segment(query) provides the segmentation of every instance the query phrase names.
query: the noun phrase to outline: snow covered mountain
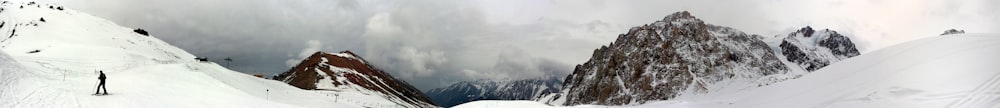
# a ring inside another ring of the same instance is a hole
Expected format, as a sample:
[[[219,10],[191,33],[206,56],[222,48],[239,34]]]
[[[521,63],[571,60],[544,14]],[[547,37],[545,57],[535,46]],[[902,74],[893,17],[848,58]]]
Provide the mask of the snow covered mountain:
[[[785,57],[785,60],[795,63],[808,71],[813,71],[844,59],[860,55],[860,54],[851,40],[845,36],[839,34],[835,31],[825,29],[821,31],[817,31],[807,26],[795,32],[785,35],[780,44],[770,46],[779,46],[781,49],[775,48]],[[779,39],[783,36],[781,35],[774,37]]]
[[[438,88],[430,90],[426,94],[430,96],[434,102],[443,107],[449,107],[467,102],[479,100],[528,100],[552,93],[558,92],[563,81],[558,78],[550,77],[548,78],[541,78],[518,80],[505,80],[497,81],[489,80],[469,81],[459,82],[443,88]]]
[[[732,28],[708,24],[684,11],[666,16],[663,20],[630,29],[628,33],[619,35],[618,39],[610,45],[602,47],[594,51],[593,56],[588,62],[577,66],[573,73],[566,78],[561,92],[544,97],[538,100],[555,105],[576,105],[580,104],[619,105],[639,104],[654,100],[666,100],[685,94],[697,94],[715,92],[732,88],[745,88],[765,85],[797,77],[808,72],[859,54],[851,41],[846,37],[829,30],[817,31],[808,26],[786,36],[778,36],[771,38],[748,34]],[[712,86],[721,84],[747,86],[720,87]]]
[[[345,91],[357,92],[382,97],[391,100],[397,104],[409,107],[436,107],[432,101],[425,95],[417,89],[404,81],[397,79],[386,73],[370,65],[362,58],[349,51],[343,51],[339,53],[334,53],[316,52],[291,69],[274,77],[274,78],[299,88],[309,90],[332,91],[344,92]]]
[[[136,29],[123,27],[107,20],[53,4],[11,2],[5,1],[0,4],[0,69],[0,107],[7,108],[83,108],[104,107],[139,108],[158,107],[181,108],[222,107],[261,108],[331,107],[346,108],[377,107],[406,107],[397,104],[392,100],[359,92],[346,91],[340,92],[324,92],[303,90],[279,81],[269,80],[230,70],[211,62],[201,62],[194,60],[196,56],[156,38],[156,31],[147,31],[148,36],[136,32]],[[111,95],[103,96],[93,96],[97,82],[96,70],[103,70],[107,75],[107,88]]]
[[[999,108],[1000,95],[995,92],[1000,88],[1000,71],[996,71],[1000,57],[995,55],[1000,53],[1000,34],[973,34],[953,34],[954,36],[945,36],[931,37],[902,43],[843,60],[800,77],[761,87],[743,88],[737,90],[693,95],[686,95],[664,101],[651,101],[646,104],[631,106],[611,106],[583,105],[571,106],[575,108],[734,108],[840,108]],[[503,105],[510,107],[531,107],[536,108],[559,107],[546,105],[540,102],[522,101],[476,101],[454,106],[458,108],[479,108]],[[734,86],[732,85],[714,85],[718,86]]]

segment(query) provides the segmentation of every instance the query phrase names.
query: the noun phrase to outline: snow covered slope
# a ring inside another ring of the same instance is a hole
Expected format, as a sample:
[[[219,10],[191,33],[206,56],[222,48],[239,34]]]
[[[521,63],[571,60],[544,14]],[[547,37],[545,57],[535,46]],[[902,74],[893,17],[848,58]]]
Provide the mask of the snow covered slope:
[[[653,108],[676,107],[705,108],[799,108],[822,107],[847,108],[940,108],[944,107],[963,108],[991,108],[1000,107],[1000,72],[996,66],[1000,66],[1000,46],[1000,34],[955,34],[955,36],[932,37],[899,44],[835,63],[799,78],[785,81],[762,87],[729,92],[714,92],[706,94],[681,96],[667,101],[650,102],[646,104],[635,106],[618,106],[621,107],[644,107]],[[478,107],[487,107],[491,105],[530,105],[530,107],[552,107],[536,104],[530,104],[520,101],[478,101],[455,106],[459,108]],[[573,106],[577,107],[604,107],[602,106]]]
[[[49,4],[5,2],[0,5],[0,55],[0,108],[31,108],[112,107],[135,108],[163,107],[180,108],[223,107],[280,107],[284,108],[305,107],[391,107],[391,105],[376,104],[385,99],[354,93],[341,93],[340,98],[325,96],[330,93],[320,93],[303,90],[278,81],[268,80],[229,70],[214,63],[194,61],[195,56],[154,37],[156,32],[152,30],[150,36],[137,34],[130,28],[121,27],[114,23],[91,15],[68,9],[49,8]],[[93,96],[97,82],[96,70],[103,70],[107,75],[107,88],[111,95],[105,96]]]

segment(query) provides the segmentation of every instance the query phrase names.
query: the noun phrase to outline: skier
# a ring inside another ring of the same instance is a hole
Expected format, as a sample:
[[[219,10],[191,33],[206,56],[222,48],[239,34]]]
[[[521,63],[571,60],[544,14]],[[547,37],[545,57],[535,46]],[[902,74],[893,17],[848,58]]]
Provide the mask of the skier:
[[[101,88],[104,88],[104,94],[102,95],[108,95],[105,85],[105,81],[106,77],[104,73],[102,72],[104,71],[100,71],[100,74],[98,78],[100,81],[95,94],[96,95],[100,94],[100,93]]]

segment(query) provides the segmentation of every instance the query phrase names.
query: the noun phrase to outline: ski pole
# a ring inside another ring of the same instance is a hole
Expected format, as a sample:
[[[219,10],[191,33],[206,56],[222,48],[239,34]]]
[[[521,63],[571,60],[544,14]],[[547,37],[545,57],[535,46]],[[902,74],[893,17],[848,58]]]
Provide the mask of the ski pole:
[[[98,79],[97,83],[96,81],[94,86],[93,87],[95,88],[90,90],[95,90],[99,87],[96,86],[99,86],[99,82],[100,82]],[[99,91],[99,90],[98,89],[98,91]],[[95,92],[95,94],[96,94],[96,93]]]

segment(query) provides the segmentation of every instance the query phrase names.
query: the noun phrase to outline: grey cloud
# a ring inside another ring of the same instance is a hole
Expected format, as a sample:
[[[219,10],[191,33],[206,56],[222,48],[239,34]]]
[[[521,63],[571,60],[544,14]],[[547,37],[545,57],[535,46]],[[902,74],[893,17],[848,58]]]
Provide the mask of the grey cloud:
[[[586,24],[587,26],[587,30],[588,30],[594,33],[597,33],[607,29],[607,27],[611,27],[611,25],[609,23],[598,20],[594,20]]]
[[[496,61],[493,67],[490,69],[475,70],[465,69],[457,73],[459,76],[474,79],[505,80],[512,80],[536,78],[555,77],[561,78],[563,76],[567,75],[571,72],[574,66],[547,58],[541,58],[533,56],[532,53],[516,48],[507,48],[502,50],[501,53],[496,57]]]
[[[497,76],[492,79],[517,79],[532,78],[567,75],[572,71],[572,65],[570,65],[552,60],[550,59],[533,57],[532,53],[529,53],[519,49],[505,49],[497,58],[497,62],[494,67],[495,74],[491,75]]]
[[[567,35],[553,34],[546,34],[546,32],[573,32],[560,29],[564,26],[552,27],[546,27],[549,22],[567,23],[566,26],[587,26],[583,24],[578,24],[570,22],[550,21],[543,21],[544,24],[511,25],[503,24],[490,24],[478,8],[474,5],[462,4],[468,1],[410,1],[406,2],[397,2],[392,10],[377,13],[368,19],[364,35],[365,47],[364,57],[377,66],[413,84],[422,89],[426,89],[444,86],[450,82],[481,79],[510,79],[560,75],[566,75],[572,67],[561,61],[538,57],[559,56],[550,52],[538,53],[520,53],[522,48],[546,48],[552,45],[538,44],[534,41],[559,40],[558,37],[572,37]],[[568,46],[583,48],[589,46],[584,44],[593,44],[586,42],[562,42]]]
[[[302,49],[302,51],[298,53],[299,54],[293,56],[294,58],[286,60],[284,64],[290,68],[298,64],[304,59],[308,57],[314,53],[322,50],[323,45],[320,41],[314,40],[310,40],[304,43],[306,43],[306,48]]]
[[[362,55],[368,60],[380,68],[392,73],[398,77],[416,85],[422,89],[441,86],[439,80],[417,80],[421,79],[432,79],[450,77],[451,73],[455,73],[461,71],[453,64],[463,64],[459,62],[452,62],[448,57],[459,51],[465,50],[467,44],[457,40],[461,38],[470,37],[484,29],[482,18],[480,18],[477,11],[453,7],[453,1],[406,1],[395,4],[395,8],[384,12],[380,12],[367,20],[366,31],[362,36],[364,40],[365,51]],[[468,65],[477,63],[464,63]]]
[[[277,2],[265,0],[214,1],[192,0],[90,0],[86,1],[66,1],[67,8],[74,9],[106,18],[124,26],[148,29],[155,36],[198,56],[202,56],[219,61],[223,58],[230,57],[234,59],[231,68],[241,72],[272,74],[283,71],[288,68],[283,61],[300,58],[296,56],[289,57],[285,55],[298,55],[303,47],[303,43],[309,40],[317,40],[331,47],[323,50],[364,50],[360,41],[360,35],[364,29],[364,22],[370,15],[364,10],[359,10],[354,7],[339,7],[346,3],[363,4],[354,2],[344,2],[340,3],[332,1],[297,1]]]

